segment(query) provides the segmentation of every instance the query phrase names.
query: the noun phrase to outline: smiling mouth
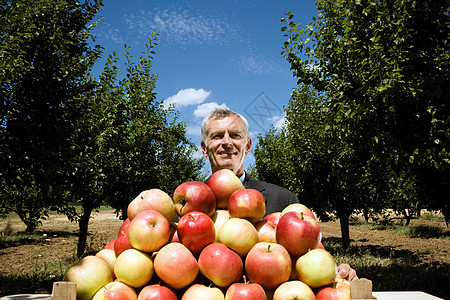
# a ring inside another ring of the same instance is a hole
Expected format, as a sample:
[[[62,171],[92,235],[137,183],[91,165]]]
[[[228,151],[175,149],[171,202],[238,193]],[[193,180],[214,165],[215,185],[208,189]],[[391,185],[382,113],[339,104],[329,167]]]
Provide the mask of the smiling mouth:
[[[219,156],[228,156],[237,155],[237,152],[218,152]]]

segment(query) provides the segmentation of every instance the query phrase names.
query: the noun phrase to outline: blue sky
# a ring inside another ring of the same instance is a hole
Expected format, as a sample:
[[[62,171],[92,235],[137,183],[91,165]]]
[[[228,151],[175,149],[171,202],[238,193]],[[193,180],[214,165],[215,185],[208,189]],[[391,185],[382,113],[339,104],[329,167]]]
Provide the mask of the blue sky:
[[[249,122],[252,140],[256,143],[258,134],[262,134],[272,126],[278,126],[282,121],[284,114],[284,106],[288,103],[292,89],[296,87],[296,80],[292,76],[289,64],[280,53],[284,40],[280,22],[285,12],[292,11],[295,15],[294,21],[306,26],[317,13],[314,0],[283,0],[279,1],[253,0],[199,0],[195,1],[155,0],[104,0],[104,6],[96,19],[101,16],[105,19],[92,31],[96,38],[95,43],[104,46],[104,57],[115,51],[119,54],[123,52],[123,45],[131,46],[131,53],[137,61],[145,47],[146,37],[155,31],[159,31],[159,39],[152,71],[159,76],[156,84],[157,99],[167,103],[176,103],[176,108],[180,113],[180,120],[187,122],[187,135],[196,145],[200,146],[200,122],[211,109],[217,106],[227,107],[244,115]],[[104,59],[95,66],[94,73],[100,74],[104,64]],[[255,162],[252,153],[246,159],[246,167]]]

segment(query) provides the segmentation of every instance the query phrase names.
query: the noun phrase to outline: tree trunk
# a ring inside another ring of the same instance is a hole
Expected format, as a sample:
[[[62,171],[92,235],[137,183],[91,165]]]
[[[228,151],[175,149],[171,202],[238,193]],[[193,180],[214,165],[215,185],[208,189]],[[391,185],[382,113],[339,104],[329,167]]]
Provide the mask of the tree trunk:
[[[366,223],[369,223],[369,213],[368,209],[364,209],[363,212],[364,218]]]
[[[33,233],[37,227],[38,224],[35,224],[37,223],[29,220],[23,223],[27,224],[26,225],[26,232],[29,233]]]
[[[87,239],[88,231],[88,224],[89,222],[92,209],[87,208],[83,208],[83,213],[80,218],[79,221],[79,234],[77,248],[77,257],[81,257],[85,252]]]
[[[412,216],[412,213],[407,210],[409,209],[404,209],[405,222],[405,226],[407,226],[411,223],[410,222]]]
[[[342,211],[337,211],[340,222],[341,231],[342,245],[342,246],[344,250],[348,249],[350,242],[349,225],[349,221],[350,213],[349,213]]]
[[[128,203],[124,203],[122,206],[121,210],[121,214],[120,219],[124,221],[126,220],[128,216],[127,217],[127,213]]]

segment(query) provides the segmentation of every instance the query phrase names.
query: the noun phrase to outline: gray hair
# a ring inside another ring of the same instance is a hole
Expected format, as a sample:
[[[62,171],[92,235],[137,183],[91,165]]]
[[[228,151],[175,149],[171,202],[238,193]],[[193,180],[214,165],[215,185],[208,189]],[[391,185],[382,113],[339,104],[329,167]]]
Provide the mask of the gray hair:
[[[245,117],[244,117],[240,114],[235,112],[228,109],[217,108],[213,110],[203,119],[203,120],[201,124],[201,134],[202,140],[206,145],[207,136],[209,128],[209,121],[214,118],[214,119],[218,118],[219,119],[231,116],[236,116],[241,119],[242,125],[247,139],[249,136],[249,126],[248,122]]]

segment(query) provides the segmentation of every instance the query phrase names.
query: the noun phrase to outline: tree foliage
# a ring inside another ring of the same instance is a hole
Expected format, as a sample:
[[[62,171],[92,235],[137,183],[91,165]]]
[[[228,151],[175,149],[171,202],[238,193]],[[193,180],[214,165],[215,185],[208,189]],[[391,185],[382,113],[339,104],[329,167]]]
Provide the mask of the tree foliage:
[[[319,91],[326,91],[333,99],[333,107],[352,132],[364,133],[362,137],[364,142],[375,147],[379,144],[384,148],[392,148],[398,157],[405,157],[411,162],[438,169],[449,168],[448,137],[448,105],[447,96],[449,89],[449,1],[428,1],[420,4],[412,1],[318,1],[317,5],[320,12],[317,20],[303,28],[291,21],[283,28],[288,39],[284,46],[284,54],[291,64],[295,76],[299,78],[299,82],[310,84]],[[285,24],[294,16],[288,12]]]
[[[407,192],[411,197],[415,193],[421,198],[423,207],[448,211],[448,196],[444,189],[449,184],[450,156],[449,109],[448,96],[450,84],[448,37],[450,33],[449,20],[449,1],[427,1],[419,4],[414,1],[317,1],[319,16],[304,28],[292,21],[294,15],[290,13],[281,21],[286,25],[282,29],[286,34],[287,40],[284,45],[283,53],[291,64],[292,69],[299,83],[308,84],[329,97],[331,109],[337,121],[334,126],[341,131],[340,137],[355,149],[361,159],[375,161],[390,171],[390,176],[385,176],[398,196],[406,192],[405,185],[414,186],[414,192]],[[405,199],[404,196],[391,199]]]
[[[61,152],[67,147],[68,129],[72,120],[66,119],[63,104],[88,88],[81,80],[100,54],[100,48],[91,48],[88,43],[90,27],[89,23],[101,6],[101,2],[86,1],[81,4],[75,1],[25,0],[2,1],[0,8],[1,35],[0,58],[0,161],[0,185],[1,213],[14,211],[27,226],[27,231],[33,231],[50,208],[68,212],[61,189],[63,178],[60,173],[65,163]]]
[[[139,59],[138,63],[134,62],[127,46],[124,53],[126,71],[121,79],[118,65],[118,59],[115,54],[109,56],[104,69],[94,88],[69,104],[73,119],[77,120],[71,139],[71,151],[67,166],[69,176],[68,187],[71,198],[82,206],[82,212],[76,216],[79,222],[80,234],[77,251],[78,257],[84,253],[89,221],[92,212],[103,203],[113,206],[125,220],[127,206],[141,191],[153,188],[158,188],[170,194],[182,181],[199,179],[203,161],[192,159],[192,155],[196,148],[185,136],[185,124],[177,121],[177,114],[172,110],[166,110],[156,98],[155,89],[157,76],[151,73],[151,69],[157,38],[156,34],[148,40],[147,49]]]
[[[89,222],[92,212],[102,204],[111,204],[124,219],[128,203],[144,189],[159,188],[170,194],[181,181],[201,179],[202,160],[191,159],[196,148],[185,136],[185,123],[178,121],[178,114],[172,109],[165,109],[156,98],[155,88],[157,76],[150,71],[157,41],[157,34],[148,39],[147,49],[137,61],[130,55],[128,46],[124,50],[125,71],[119,70],[116,52],[109,56],[103,71],[97,78],[92,74],[92,67],[101,54],[101,46],[90,47],[91,29],[97,23],[89,24],[102,5],[101,1],[87,1],[80,3],[71,0],[63,1],[35,0],[31,1],[1,1],[1,21],[0,76],[1,90],[0,157],[1,161],[0,182],[1,214],[15,211],[27,225],[27,230],[33,231],[50,209],[66,213],[69,219],[79,222],[80,233],[77,254],[82,255],[85,250]]]
[[[281,22],[286,39],[282,53],[289,62],[294,76],[298,78],[298,89],[293,95],[286,111],[287,127],[279,134],[285,138],[275,137],[273,131],[260,138],[262,147],[267,147],[265,143],[281,142],[291,155],[285,160],[298,181],[300,200],[311,206],[322,218],[337,215],[341,221],[344,246],[348,244],[347,227],[349,214],[355,210],[379,212],[384,206],[406,214],[419,208],[441,209],[448,217],[448,193],[444,191],[450,184],[449,127],[449,104],[447,100],[450,86],[449,57],[449,1],[426,1],[420,4],[415,1],[342,1],[318,0],[317,5],[319,13],[306,27],[294,22],[294,15],[288,12]],[[265,165],[281,164],[277,159]],[[278,155],[281,159],[286,154],[272,153],[271,157]],[[256,160],[263,159],[256,154]],[[265,166],[266,171],[274,169]]]

